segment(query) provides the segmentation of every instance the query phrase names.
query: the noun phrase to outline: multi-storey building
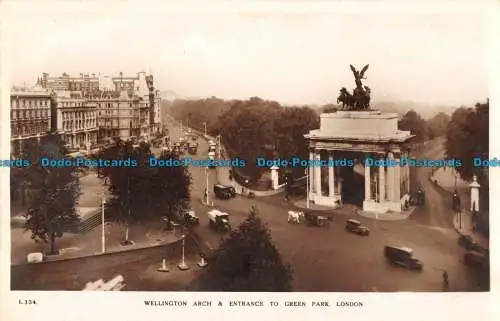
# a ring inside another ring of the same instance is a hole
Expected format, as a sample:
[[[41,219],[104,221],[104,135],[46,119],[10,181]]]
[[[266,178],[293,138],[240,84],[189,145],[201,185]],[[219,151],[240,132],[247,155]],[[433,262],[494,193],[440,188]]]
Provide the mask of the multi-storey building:
[[[99,77],[95,74],[90,75],[88,74],[82,74],[78,77],[71,77],[68,73],[63,73],[62,76],[56,77],[49,77],[48,73],[43,73],[41,78],[38,79],[37,84],[49,90],[60,91],[91,91],[99,89]]]
[[[97,144],[98,127],[97,112],[97,104],[88,100],[83,97],[82,92],[76,91],[58,91],[53,93],[52,116],[52,123],[57,132],[64,140],[69,150],[89,150]]]
[[[51,95],[47,90],[37,87],[29,89],[11,89],[11,147],[12,154],[16,155],[22,147],[22,142],[28,139],[35,139],[48,133],[51,129]]]
[[[83,99],[96,106],[99,130],[98,138],[99,142],[104,143],[113,138],[118,137],[125,139],[133,137],[149,139],[151,135],[160,130],[160,98],[159,91],[154,89],[152,76],[147,76],[145,72],[139,72],[135,77],[125,76],[121,72],[118,77],[110,77],[102,75],[80,75],[80,77],[71,77],[65,73],[59,77],[50,77],[46,73],[37,81],[40,85],[55,92],[64,91],[71,91],[80,92]]]
[[[98,91],[93,93],[89,93],[85,98],[91,103],[96,104],[98,113],[99,139],[100,142],[106,142],[114,138],[120,138],[124,140],[134,137],[138,138],[142,137],[146,138],[150,136],[149,114],[150,110],[149,103],[142,98],[136,95],[131,91],[124,90],[118,91]]]

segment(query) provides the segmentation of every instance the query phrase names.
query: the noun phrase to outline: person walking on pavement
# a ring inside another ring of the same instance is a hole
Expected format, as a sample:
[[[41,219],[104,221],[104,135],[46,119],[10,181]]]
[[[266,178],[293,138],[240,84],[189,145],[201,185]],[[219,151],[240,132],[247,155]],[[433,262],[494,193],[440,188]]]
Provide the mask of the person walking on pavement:
[[[442,278],[443,276],[443,291],[445,291],[445,292],[449,290],[449,280],[447,271],[445,270],[443,273]]]

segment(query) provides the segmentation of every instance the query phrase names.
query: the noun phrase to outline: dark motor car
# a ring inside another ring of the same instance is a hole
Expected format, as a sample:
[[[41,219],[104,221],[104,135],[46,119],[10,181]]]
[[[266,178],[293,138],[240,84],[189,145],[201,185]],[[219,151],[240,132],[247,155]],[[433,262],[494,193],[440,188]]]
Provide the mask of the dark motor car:
[[[304,215],[305,220],[308,226],[324,227],[328,227],[330,222],[331,220],[332,222],[332,217],[330,216],[321,215],[320,213],[312,211],[308,212],[305,212]]]
[[[464,264],[470,267],[476,268],[480,269],[481,268],[487,267],[488,263],[489,265],[486,255],[473,252],[467,252],[464,256]]]
[[[350,219],[346,221],[346,224],[345,229],[349,232],[363,236],[367,236],[371,233],[368,227],[361,225],[361,222],[357,220],[351,219]]]
[[[411,270],[421,271],[423,268],[422,262],[416,259],[413,255],[414,250],[406,247],[402,247],[384,246],[384,254],[387,259],[393,264],[407,268]]]
[[[181,218],[183,222],[186,227],[190,227],[194,226],[199,225],[199,219],[196,215],[194,211],[190,210],[183,213]]]
[[[481,247],[478,243],[476,243],[470,235],[461,235],[458,239],[458,244],[463,247],[467,250],[470,251],[474,251],[480,253],[484,253],[485,249]]]
[[[215,194],[217,198],[224,199],[228,199],[233,198],[236,196],[236,192],[234,188],[235,187],[222,185],[220,184],[215,184],[213,188],[214,194]]]
[[[206,214],[208,214],[209,222],[209,226],[216,230],[221,231],[230,231],[231,229],[230,221],[228,213],[222,212],[216,209],[213,209]]]

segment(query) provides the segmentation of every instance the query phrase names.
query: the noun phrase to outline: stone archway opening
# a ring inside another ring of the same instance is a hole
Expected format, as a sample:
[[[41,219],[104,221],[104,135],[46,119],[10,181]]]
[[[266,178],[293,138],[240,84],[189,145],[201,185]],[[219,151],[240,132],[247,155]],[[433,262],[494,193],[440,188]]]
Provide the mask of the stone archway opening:
[[[362,207],[365,193],[364,164],[364,156],[362,153],[350,152],[338,152],[338,157],[341,159],[353,160],[353,166],[342,166],[338,168],[338,177],[342,183],[341,196],[344,204],[350,204]]]

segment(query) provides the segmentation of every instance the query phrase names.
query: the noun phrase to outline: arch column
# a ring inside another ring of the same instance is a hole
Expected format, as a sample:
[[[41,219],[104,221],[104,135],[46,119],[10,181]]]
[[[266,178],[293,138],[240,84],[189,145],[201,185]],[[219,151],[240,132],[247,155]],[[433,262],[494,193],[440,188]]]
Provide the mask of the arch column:
[[[332,166],[334,161],[333,152],[334,151],[331,151],[329,157],[329,162],[328,171],[329,177],[329,195],[330,197],[334,197],[335,193],[335,168]]]
[[[322,179],[320,162],[321,160],[320,151],[316,149],[315,156],[316,161],[318,164],[314,166],[315,178],[314,177],[315,183],[316,195],[321,196],[322,196],[322,187],[321,183]]]
[[[394,197],[394,201],[400,201],[401,199],[401,171],[400,158],[395,158],[395,160],[398,165],[394,167],[394,184],[393,189],[394,187],[394,194],[393,192]]]
[[[367,166],[366,161],[365,162],[365,181],[364,185],[365,191],[365,201],[371,201],[371,173],[370,166]],[[367,156],[367,154],[364,155]]]
[[[313,194],[315,190],[314,177],[314,167],[311,165],[314,159],[314,154],[313,150],[310,150],[309,157],[310,163],[308,167],[309,174],[308,172],[309,178],[309,190],[310,194]]]
[[[391,163],[387,168],[387,199],[390,201],[396,201],[394,185],[394,177],[395,167]],[[388,161],[392,163],[394,160],[394,156],[392,152],[388,152]]]
[[[385,166],[381,165],[379,167],[379,202],[381,203],[385,202],[386,198],[385,187]],[[383,157],[379,160],[383,161]]]

